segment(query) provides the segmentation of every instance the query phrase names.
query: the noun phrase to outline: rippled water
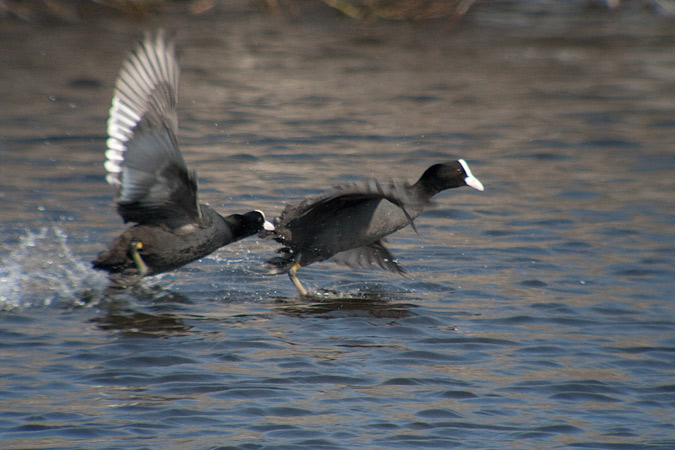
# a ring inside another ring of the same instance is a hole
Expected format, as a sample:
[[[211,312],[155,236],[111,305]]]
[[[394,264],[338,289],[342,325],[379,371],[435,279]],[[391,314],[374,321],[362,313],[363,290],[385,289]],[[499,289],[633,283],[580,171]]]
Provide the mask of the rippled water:
[[[39,28],[19,23],[1,29],[0,188],[0,448],[240,448],[406,448],[552,448],[675,449],[675,324],[673,300],[675,279],[675,33],[672,22],[639,8],[612,13],[585,10],[570,2],[553,11],[528,3],[478,7],[457,28],[441,23],[359,23],[327,16],[294,18],[237,13],[162,19],[162,24],[176,32],[183,70],[179,138],[189,165],[199,172],[201,198],[225,214],[258,208],[277,215],[285,204],[342,182],[369,177],[415,180],[429,164],[463,156],[487,188],[483,193],[466,188],[441,193],[434,208],[417,219],[418,235],[408,228],[391,237],[390,248],[412,276],[403,279],[380,271],[349,271],[329,263],[312,265],[299,273],[307,286],[319,292],[315,300],[300,300],[286,276],[267,276],[259,262],[274,254],[275,245],[254,239],[243,240],[178,271],[148,280],[141,288],[122,292],[106,290],[106,278],[90,269],[89,261],[123,229],[103,177],[104,126],[116,71],[142,30],[157,24],[102,19],[94,24]]]

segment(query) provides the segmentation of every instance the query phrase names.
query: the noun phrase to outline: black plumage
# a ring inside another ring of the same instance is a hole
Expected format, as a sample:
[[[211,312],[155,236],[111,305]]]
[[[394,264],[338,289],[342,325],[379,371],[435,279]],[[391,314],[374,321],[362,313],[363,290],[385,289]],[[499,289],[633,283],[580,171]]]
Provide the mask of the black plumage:
[[[124,63],[118,77],[109,116],[106,158],[107,181],[116,188],[117,210],[125,222],[135,223],[114,241],[93,263],[95,268],[110,272],[133,276],[146,276],[172,270],[211,253],[220,247],[257,233],[265,227],[271,229],[272,225],[266,221],[262,212],[256,211],[224,217],[208,206],[199,203],[196,174],[188,171],[179,148],[176,136],[178,125],[176,109],[178,103],[179,71],[173,43],[165,39],[164,33],[160,32],[154,36],[148,35],[130,55]]]
[[[464,159],[430,166],[415,184],[383,183],[374,180],[362,183],[354,183],[342,186],[333,191],[315,198],[308,199],[296,205],[288,205],[274,222],[275,231],[270,235],[285,246],[279,250],[280,255],[268,261],[275,273],[287,273],[301,294],[307,293],[297,278],[296,272],[301,267],[331,258],[337,262],[353,267],[377,266],[400,274],[405,273],[383,243],[385,237],[408,225],[414,226],[414,220],[428,205],[432,197],[443,190],[467,185],[482,191],[484,186],[475,178]]]

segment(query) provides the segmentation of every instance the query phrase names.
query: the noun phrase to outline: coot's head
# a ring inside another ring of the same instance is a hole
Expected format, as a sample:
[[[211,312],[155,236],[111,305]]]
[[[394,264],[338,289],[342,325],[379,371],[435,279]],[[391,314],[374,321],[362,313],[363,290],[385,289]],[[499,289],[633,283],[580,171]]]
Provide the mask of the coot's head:
[[[263,212],[259,210],[255,210],[241,215],[233,215],[237,217],[237,221],[235,234],[238,234],[242,236],[248,236],[260,232],[261,230],[274,231],[274,225],[270,222],[266,220]]]
[[[469,186],[480,191],[484,190],[482,183],[473,175],[467,163],[462,158],[461,160],[437,164],[430,167],[424,172],[417,183],[419,185],[432,196],[439,192],[447,189],[465,186]]]

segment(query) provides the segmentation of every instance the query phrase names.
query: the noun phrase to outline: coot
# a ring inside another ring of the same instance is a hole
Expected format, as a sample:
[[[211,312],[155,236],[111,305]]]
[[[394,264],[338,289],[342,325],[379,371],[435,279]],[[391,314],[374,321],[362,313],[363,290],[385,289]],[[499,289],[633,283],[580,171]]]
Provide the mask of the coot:
[[[308,293],[296,276],[298,268],[331,258],[336,262],[352,267],[366,267],[375,265],[400,274],[404,272],[384,244],[384,237],[408,225],[415,226],[413,221],[427,206],[434,195],[444,190],[464,186],[469,186],[480,191],[484,189],[480,181],[473,176],[466,161],[460,160],[431,165],[414,184],[382,183],[374,181],[344,185],[331,192],[315,198],[308,199],[297,205],[288,205],[274,222],[275,230],[271,233],[260,233],[272,237],[285,246],[278,250],[280,255],[268,261],[274,273],[287,273],[302,296]]]
[[[264,228],[273,229],[260,210],[223,217],[211,208],[198,202],[196,173],[188,171],[177,142],[177,108],[179,79],[179,68],[176,61],[174,44],[161,31],[153,36],[148,34],[124,63],[117,79],[108,121],[108,135],[105,168],[108,173],[105,179],[116,188],[117,211],[125,221],[134,223],[92,262],[95,268],[128,276],[148,276],[175,269],[211,253],[220,247],[257,233]]]

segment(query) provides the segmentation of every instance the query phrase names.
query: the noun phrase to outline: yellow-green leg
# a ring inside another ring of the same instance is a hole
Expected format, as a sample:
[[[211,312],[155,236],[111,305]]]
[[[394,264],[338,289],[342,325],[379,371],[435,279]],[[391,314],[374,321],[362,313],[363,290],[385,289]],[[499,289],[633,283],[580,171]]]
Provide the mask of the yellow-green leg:
[[[149,273],[149,269],[143,260],[141,256],[138,251],[143,248],[142,242],[133,242],[130,249],[132,258],[138,269],[140,276],[142,277]]]
[[[307,296],[308,292],[302,285],[299,280],[297,276],[297,270],[302,266],[296,262],[291,268],[288,273],[289,276],[294,285],[299,292],[301,296]]]

